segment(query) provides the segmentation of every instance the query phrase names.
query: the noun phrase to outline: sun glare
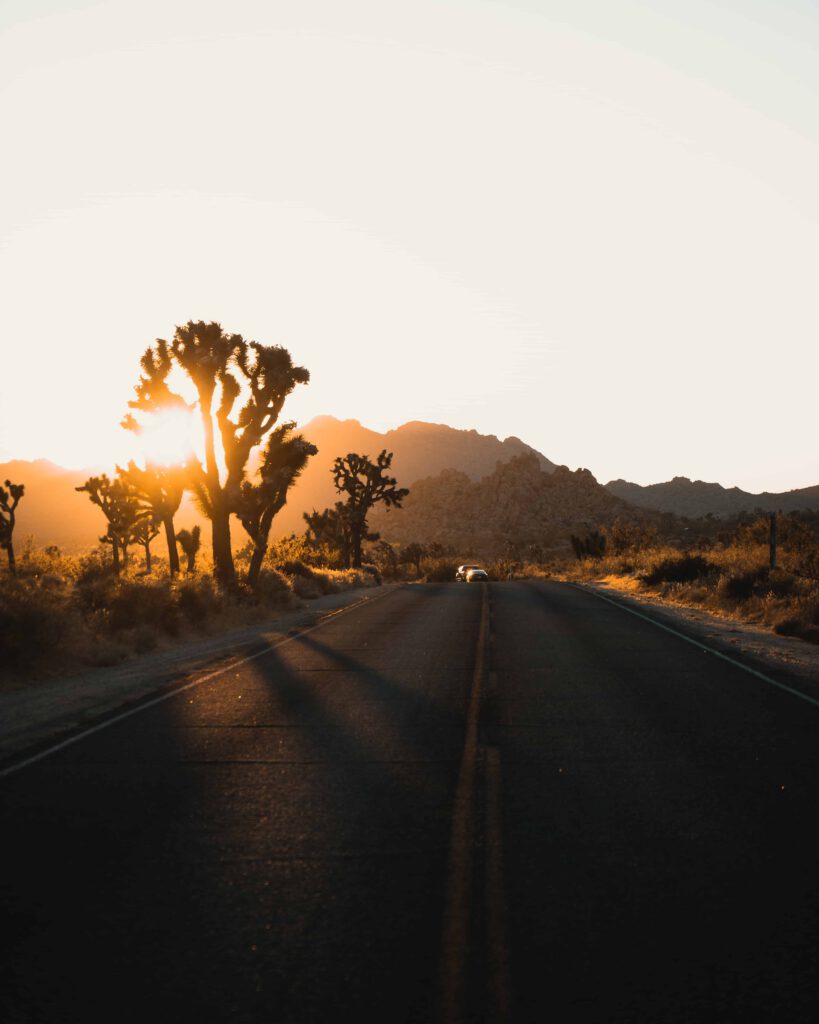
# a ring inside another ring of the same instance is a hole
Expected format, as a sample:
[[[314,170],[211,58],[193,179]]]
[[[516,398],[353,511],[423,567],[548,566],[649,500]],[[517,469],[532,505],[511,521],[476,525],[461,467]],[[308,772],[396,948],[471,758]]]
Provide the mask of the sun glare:
[[[175,409],[149,416],[138,438],[139,446],[146,461],[166,465],[170,465],[184,462],[196,448],[195,423],[189,411]]]

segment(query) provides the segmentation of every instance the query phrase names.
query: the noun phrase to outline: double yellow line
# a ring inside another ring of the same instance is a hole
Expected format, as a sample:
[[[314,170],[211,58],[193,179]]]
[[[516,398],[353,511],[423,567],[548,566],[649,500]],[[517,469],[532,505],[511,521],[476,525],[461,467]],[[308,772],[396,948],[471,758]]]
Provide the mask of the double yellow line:
[[[465,741],[456,789],[451,830],[449,864],[441,948],[438,1017],[440,1024],[460,1024],[479,998],[483,1004],[482,1018],[493,1024],[505,1024],[510,1014],[509,957],[505,919],[503,865],[500,750],[480,742],[480,714],[484,693],[496,681],[489,667],[491,638],[490,617],[490,586],[482,587],[482,604],[475,662],[467,713]],[[476,854],[483,849],[483,885],[481,899],[476,876]],[[470,991],[470,980],[480,979],[481,991]],[[485,940],[485,950],[476,947],[481,933]],[[477,962],[485,969],[480,973],[474,969]]]

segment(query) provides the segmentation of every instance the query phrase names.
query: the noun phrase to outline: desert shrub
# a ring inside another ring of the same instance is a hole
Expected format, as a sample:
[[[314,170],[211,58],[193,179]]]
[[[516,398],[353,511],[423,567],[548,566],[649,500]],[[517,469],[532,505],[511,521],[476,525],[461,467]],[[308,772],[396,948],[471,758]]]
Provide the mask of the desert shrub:
[[[276,567],[279,572],[289,575],[295,575],[310,579],[314,578],[316,574],[312,568],[299,559],[289,559],[277,563]]]
[[[188,576],[178,583],[176,591],[176,604],[183,617],[193,625],[199,625],[221,610],[222,601],[210,577],[198,577]]]
[[[774,631],[780,635],[795,637],[814,643],[819,643],[819,626],[811,622],[806,621],[803,616],[787,614],[774,623]]]
[[[314,542],[309,542],[304,535],[292,534],[286,537],[280,538],[269,546],[265,561],[272,566],[278,568],[288,561],[298,561],[303,564],[318,567],[322,567],[334,564],[338,557],[338,553]]]
[[[606,539],[605,549],[614,554],[620,554],[628,551],[648,549],[657,545],[658,531],[654,524],[642,521],[630,521],[617,518],[613,524],[602,531]]]
[[[686,553],[678,556],[663,559],[641,577],[644,582],[650,585],[657,585],[661,583],[682,583],[693,582],[709,575],[714,569],[713,563],[699,555]]]
[[[292,602],[292,591],[288,579],[275,569],[266,567],[261,570],[254,592],[258,602],[273,606],[286,606]]]
[[[131,639],[132,646],[135,652],[140,654],[149,652],[155,649],[158,643],[156,630],[149,626],[145,625],[139,625],[133,632]]]
[[[744,601],[765,589],[769,576],[769,571],[767,567],[758,567],[751,569],[736,571],[730,571],[722,575],[717,586],[717,597],[734,601]]]
[[[377,565],[370,563],[363,563],[358,572],[363,573],[363,585],[374,585],[378,586],[382,585],[382,575]]]
[[[100,546],[81,556],[75,565],[74,579],[79,584],[83,584],[114,575],[110,557],[106,554],[106,550],[101,544]]]
[[[426,571],[426,582],[451,582],[455,580],[455,575],[459,563],[449,558],[438,558],[440,559],[430,560],[425,563]]]
[[[11,672],[28,668],[39,663],[57,650],[68,632],[71,621],[70,609],[67,602],[59,592],[55,592],[49,588],[43,589],[34,581],[27,580],[18,582],[7,580],[0,590],[0,670]]]
[[[304,599],[309,599],[319,597],[326,592],[318,580],[301,574],[295,574],[292,579],[292,585],[293,593],[298,597]]]
[[[171,587],[167,581],[149,582],[128,580],[117,580],[107,607],[107,623],[113,631],[125,630],[139,626],[149,626],[173,635],[179,632],[179,611],[174,601]]]
[[[74,591],[74,599],[76,604],[84,613],[97,611],[104,612],[108,608],[117,588],[117,579],[109,572],[102,572],[98,574],[92,567],[88,573],[84,573],[77,581]]]

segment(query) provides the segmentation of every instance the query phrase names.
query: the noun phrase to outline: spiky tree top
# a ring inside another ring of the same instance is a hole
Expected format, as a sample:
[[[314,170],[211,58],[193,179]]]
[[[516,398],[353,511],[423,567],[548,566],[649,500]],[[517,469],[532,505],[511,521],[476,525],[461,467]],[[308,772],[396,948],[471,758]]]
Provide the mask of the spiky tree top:
[[[333,477],[336,490],[347,494],[347,506],[352,512],[365,514],[375,503],[382,503],[388,508],[392,506],[400,507],[402,499],[409,494],[409,489],[396,487],[397,479],[386,474],[392,464],[393,453],[382,450],[375,463],[371,462],[368,456],[350,452],[346,457],[336,457],[333,469]]]
[[[255,546],[248,572],[248,581],[255,586],[266,549],[272,521],[286,502],[289,489],[304,469],[309,458],[317,453],[317,448],[301,435],[292,435],[295,424],[289,421],[272,431],[265,447],[258,483],[243,481],[234,510]]]
[[[90,501],[101,509],[109,524],[109,532],[121,543],[129,543],[137,524],[144,518],[152,518],[152,513],[141,506],[134,488],[121,478],[111,480],[105,473],[100,476],[90,477],[83,485],[75,488],[76,491],[88,493]]]
[[[4,487],[0,487],[0,547],[7,548],[11,543],[15,520],[15,511],[20,501],[24,495],[25,485],[12,483],[7,479]]]
[[[201,528],[197,525],[190,530],[182,529],[177,533],[176,538],[186,556],[190,559],[199,551],[201,544]]]
[[[250,453],[276,423],[286,398],[297,384],[309,382],[309,373],[305,368],[294,366],[290,353],[279,345],[268,346],[246,340],[239,334],[226,333],[217,322],[189,321],[183,326],[178,326],[170,343],[161,338],[145,352],[141,361],[142,375],[136,389],[137,398],[128,403],[130,408],[147,412],[158,412],[170,407],[191,408],[166,382],[174,363],[183,369],[195,387],[205,431],[206,461],[203,474],[218,477],[214,420],[218,429],[230,487],[238,487],[243,478]],[[139,428],[130,412],[122,424],[131,429]],[[247,399],[237,411],[235,405],[244,391]]]
[[[143,470],[133,461],[129,461],[126,469],[117,466],[117,471],[121,479],[131,487],[138,498],[147,504],[156,518],[163,519],[174,516],[180,505],[187,478],[187,470],[185,466],[165,467],[149,462]]]

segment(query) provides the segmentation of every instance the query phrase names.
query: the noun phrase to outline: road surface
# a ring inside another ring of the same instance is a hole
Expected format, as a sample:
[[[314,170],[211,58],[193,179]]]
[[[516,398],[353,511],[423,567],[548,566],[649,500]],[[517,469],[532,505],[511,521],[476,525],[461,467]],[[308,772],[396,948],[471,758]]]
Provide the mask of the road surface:
[[[108,725],[0,778],[2,855],[0,898],[7,934],[0,981],[0,1020],[7,1022],[165,1021],[286,1022],[588,1022],[814,1021],[819,1007],[817,981],[819,754],[819,692],[789,692],[697,646],[585,591],[547,581],[401,586],[270,649],[259,649],[229,670]]]

